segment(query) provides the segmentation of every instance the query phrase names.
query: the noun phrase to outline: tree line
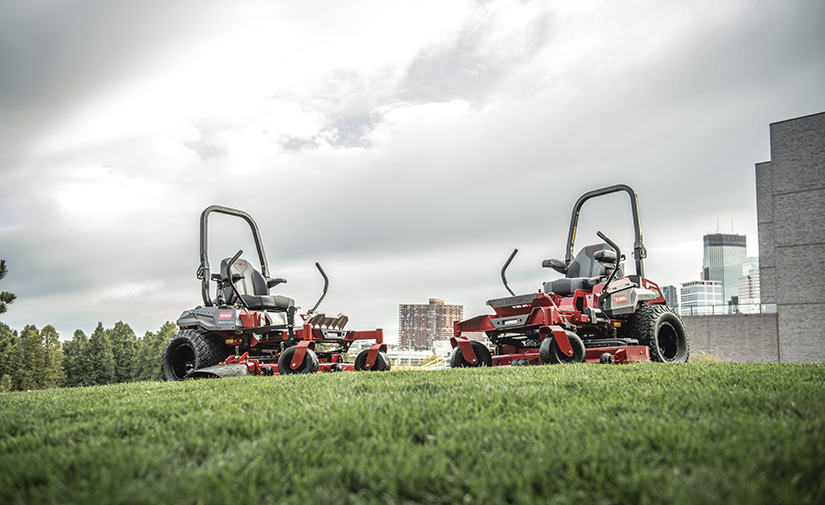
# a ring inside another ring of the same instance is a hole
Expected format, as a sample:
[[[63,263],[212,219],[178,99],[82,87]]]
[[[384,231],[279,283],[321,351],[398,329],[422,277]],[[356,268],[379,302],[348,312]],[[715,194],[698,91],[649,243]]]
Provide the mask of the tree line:
[[[139,339],[128,324],[121,321],[106,330],[100,322],[89,337],[81,330],[76,330],[71,341],[61,341],[57,332],[50,324],[41,329],[29,324],[18,333],[0,321],[0,391],[41,389],[59,387],[72,387],[98,385],[145,380],[161,380],[161,356],[166,343],[177,331],[176,325],[170,322],[164,323],[157,332],[147,332]]]
[[[144,380],[162,380],[161,357],[166,343],[177,331],[177,326],[168,321],[156,332],[148,332],[139,339],[128,324],[120,321],[107,330],[100,322],[89,337],[81,330],[76,330],[71,341],[62,342],[54,326],[48,325],[40,329],[33,325],[28,325],[19,333],[0,321],[0,391],[22,390],[99,385]],[[0,314],[5,313],[17,297],[12,293],[0,290]],[[0,259],[0,281],[8,274],[5,260]]]

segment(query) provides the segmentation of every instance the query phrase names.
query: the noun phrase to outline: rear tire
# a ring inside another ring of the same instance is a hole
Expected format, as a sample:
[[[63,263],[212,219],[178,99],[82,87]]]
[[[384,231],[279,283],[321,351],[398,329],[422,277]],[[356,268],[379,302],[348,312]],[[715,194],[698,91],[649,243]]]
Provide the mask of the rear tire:
[[[189,373],[195,370],[215,365],[226,358],[231,353],[219,337],[204,330],[183,329],[172,337],[167,344],[162,355],[162,374],[164,379],[168,381],[183,381]]]
[[[632,337],[637,339],[644,345],[649,347],[651,361],[669,363],[686,363],[689,359],[689,339],[686,327],[680,317],[667,305],[649,305],[640,307],[630,319],[630,329]]]
[[[543,339],[540,348],[540,359],[543,364],[560,364],[583,363],[585,360],[585,347],[580,337],[576,334],[570,331],[565,330],[566,335],[573,350],[573,356],[568,356],[562,352],[552,334]]]
[[[312,349],[307,348],[303,361],[297,368],[292,369],[290,365],[298,346],[291,346],[282,352],[278,360],[278,369],[280,375],[297,374],[306,374],[318,372],[319,367],[319,361],[317,356]]]
[[[473,367],[486,366],[492,366],[492,358],[490,353],[486,346],[480,342],[471,340],[470,343],[474,352],[475,352],[478,362],[477,364],[472,364],[465,359],[460,349],[457,345],[453,350],[450,357],[450,364],[451,368]]]
[[[390,361],[386,353],[379,351],[376,357],[375,365],[368,371],[388,371],[391,367]],[[354,369],[357,371],[362,371],[366,370],[366,364],[369,352],[369,349],[365,349],[360,352],[356,358],[354,364]]]

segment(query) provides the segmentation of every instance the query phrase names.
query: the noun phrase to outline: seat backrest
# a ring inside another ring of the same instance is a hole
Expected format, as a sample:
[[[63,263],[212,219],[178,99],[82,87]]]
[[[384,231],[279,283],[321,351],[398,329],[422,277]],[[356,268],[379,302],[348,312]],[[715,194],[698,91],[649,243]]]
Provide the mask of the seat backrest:
[[[603,243],[586,246],[580,250],[574,259],[568,266],[566,276],[568,278],[577,278],[582,277],[586,278],[599,277],[605,277],[609,274],[609,270],[594,259],[595,252],[605,249],[614,250],[608,244]]]
[[[262,274],[255,269],[247,260],[240,258],[229,267],[229,274],[239,274],[243,276],[242,279],[235,281],[234,285],[241,294],[255,295],[260,296],[269,294],[269,292],[266,281]],[[231,258],[225,258],[221,263],[221,274],[225,279],[227,276],[227,265]],[[231,300],[234,294],[231,286],[224,287],[224,296],[226,300]]]

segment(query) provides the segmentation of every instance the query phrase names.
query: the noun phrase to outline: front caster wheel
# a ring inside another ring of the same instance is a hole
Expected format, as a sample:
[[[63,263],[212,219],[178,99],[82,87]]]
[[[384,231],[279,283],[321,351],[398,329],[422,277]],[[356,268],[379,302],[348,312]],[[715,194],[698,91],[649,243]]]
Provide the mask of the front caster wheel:
[[[543,364],[558,364],[581,363],[585,361],[585,347],[580,337],[571,331],[564,331],[572,348],[573,354],[569,356],[562,352],[553,336],[549,335],[543,339],[540,348],[540,359]]]
[[[471,367],[488,366],[492,366],[492,358],[488,349],[481,342],[475,341],[470,341],[472,348],[476,355],[478,363],[474,364],[467,361],[464,357],[458,345],[454,348],[450,357],[450,364],[451,368]]]
[[[373,367],[368,370],[372,371],[388,371],[391,367],[390,361],[386,353],[379,351],[376,357]],[[356,358],[354,364],[355,371],[361,371],[366,370],[366,364],[369,352],[369,349],[365,349],[360,352]]]
[[[302,363],[296,368],[291,368],[291,364],[298,346],[292,346],[283,351],[278,361],[278,370],[280,375],[297,374],[306,374],[318,372],[319,367],[319,361],[317,356],[312,349],[307,348]]]

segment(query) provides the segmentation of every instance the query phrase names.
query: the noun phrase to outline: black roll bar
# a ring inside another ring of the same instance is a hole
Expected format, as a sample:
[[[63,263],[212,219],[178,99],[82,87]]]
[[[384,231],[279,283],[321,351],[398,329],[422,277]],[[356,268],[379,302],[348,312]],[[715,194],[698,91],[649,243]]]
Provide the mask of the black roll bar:
[[[324,285],[323,289],[322,294],[314,306],[307,312],[307,316],[314,314],[318,307],[321,303],[325,297],[327,293],[329,285],[329,280],[325,272],[318,261],[314,264],[322,276],[324,280]]]
[[[634,190],[624,183],[590,191],[584,194],[579,198],[574,206],[572,214],[567,242],[567,247],[565,255],[565,264],[568,265],[572,262],[574,255],[574,247],[576,230],[580,212],[583,205],[586,201],[592,198],[623,191],[629,195],[633,220],[635,238],[633,255],[635,260],[636,272],[637,275],[644,277],[644,270],[643,261],[646,257],[646,249],[643,243],[642,232],[640,223],[638,198]]]
[[[506,277],[505,273],[507,269],[517,253],[519,252],[517,248],[512,251],[512,252],[508,259],[505,263],[501,270],[501,278],[504,285],[507,290],[512,296],[516,296],[512,289],[509,286]]]
[[[202,297],[205,305],[209,307],[213,305],[209,295],[209,285],[211,276],[209,263],[207,255],[208,245],[208,220],[209,214],[214,212],[239,217],[245,220],[251,228],[257,252],[261,266],[261,272],[265,279],[269,279],[269,272],[265,253],[259,230],[257,225],[253,218],[246,212],[236,209],[215,205],[206,208],[202,213],[200,219],[200,265],[197,272],[197,276],[202,282]]]

